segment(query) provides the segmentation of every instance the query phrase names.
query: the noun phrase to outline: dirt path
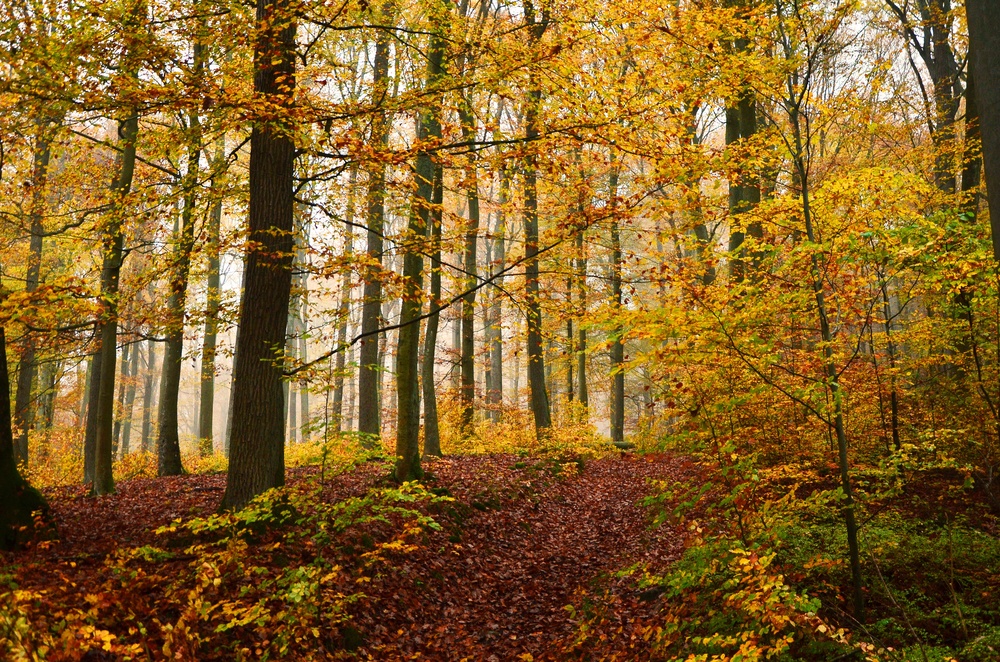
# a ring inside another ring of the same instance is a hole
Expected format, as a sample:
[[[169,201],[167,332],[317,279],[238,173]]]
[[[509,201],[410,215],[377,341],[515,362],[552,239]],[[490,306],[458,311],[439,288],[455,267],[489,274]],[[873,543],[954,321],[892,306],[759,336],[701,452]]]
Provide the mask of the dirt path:
[[[528,470],[512,471],[510,458],[466,458],[438,463],[433,469],[438,483],[448,487],[459,501],[477,506],[460,528],[435,534],[430,542],[387,577],[374,594],[376,608],[359,614],[355,623],[365,640],[360,652],[375,659],[490,660],[533,659],[563,659],[566,645],[574,638],[577,625],[566,605],[580,605],[583,590],[617,583],[610,573],[643,560],[660,566],[679,555],[682,537],[673,529],[648,530],[648,512],[636,503],[651,491],[649,479],[675,479],[684,469],[679,461],[664,457],[642,458],[627,456],[590,462],[579,475],[555,478]],[[606,633],[630,660],[640,656],[625,653],[637,642],[629,640],[628,613],[622,613],[621,631]]]

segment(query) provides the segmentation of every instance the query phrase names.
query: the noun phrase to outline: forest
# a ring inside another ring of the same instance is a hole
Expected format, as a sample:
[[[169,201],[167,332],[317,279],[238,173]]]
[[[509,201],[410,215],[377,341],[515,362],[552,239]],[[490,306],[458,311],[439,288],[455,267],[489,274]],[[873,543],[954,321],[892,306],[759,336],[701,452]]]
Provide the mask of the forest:
[[[1000,659],[1000,230],[1000,108],[1000,4],[981,0],[0,0],[0,660],[591,660],[987,662]]]

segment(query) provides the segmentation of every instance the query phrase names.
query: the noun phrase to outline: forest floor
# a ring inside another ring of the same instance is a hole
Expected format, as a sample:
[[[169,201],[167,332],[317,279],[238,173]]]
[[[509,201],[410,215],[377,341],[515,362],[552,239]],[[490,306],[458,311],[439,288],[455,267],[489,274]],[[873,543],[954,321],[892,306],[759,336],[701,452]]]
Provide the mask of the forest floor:
[[[673,527],[650,528],[650,514],[639,502],[653,491],[652,480],[677,480],[693,471],[685,459],[664,455],[622,455],[581,462],[506,455],[458,456],[427,462],[426,487],[453,500],[417,506],[438,521],[440,529],[425,529],[401,552],[388,555],[363,586],[363,595],[345,605],[349,617],[318,635],[308,656],[287,652],[288,659],[342,658],[457,660],[566,659],[573,656],[581,620],[587,616],[590,595],[614,596],[615,615],[601,614],[602,632],[588,632],[588,646],[598,645],[602,657],[641,659],[647,655],[642,626],[657,608],[632,580],[616,573],[637,563],[663,569],[683,552],[683,534]],[[164,586],[196,565],[189,554],[166,555],[134,571],[134,587],[109,579],[109,567],[119,574],[125,562],[111,560],[124,547],[170,549],[156,529],[176,520],[208,515],[216,510],[224,488],[224,474],[125,481],[112,497],[90,498],[78,487],[54,489],[49,494],[60,538],[0,559],[0,580],[35,596],[36,610],[48,605],[51,612],[25,615],[36,628],[58,630],[53,623],[72,610],[87,614],[88,623],[115,636],[114,644],[86,653],[85,646],[48,659],[125,659],[115,650],[142,650],[141,659],[235,659],[233,651],[265,648],[274,637],[237,627],[214,643],[207,627],[185,647],[163,645],[176,639],[177,629],[163,625],[179,617],[156,596],[172,597],[178,591],[155,584],[160,575]],[[319,481],[323,501],[335,503],[387,485],[387,463],[366,462],[347,472],[320,480],[317,467],[289,470],[289,485]],[[375,545],[367,533],[355,531],[338,538],[334,562],[348,570]],[[265,565],[288,566],[288,558],[274,555],[274,535],[253,538],[245,556],[267,558]],[[370,534],[376,542],[384,538],[384,526],[376,523]]]

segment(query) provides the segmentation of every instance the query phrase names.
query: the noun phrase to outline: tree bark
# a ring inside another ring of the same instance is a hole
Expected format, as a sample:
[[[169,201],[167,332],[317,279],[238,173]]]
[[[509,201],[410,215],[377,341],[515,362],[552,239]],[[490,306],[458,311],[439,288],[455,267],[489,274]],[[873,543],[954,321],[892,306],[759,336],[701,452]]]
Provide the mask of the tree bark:
[[[419,318],[422,309],[423,261],[418,247],[431,224],[436,168],[426,144],[432,140],[437,141],[441,135],[440,112],[440,93],[436,89],[443,74],[444,42],[441,32],[431,36],[425,89],[430,92],[430,107],[425,107],[418,118],[417,140],[421,145],[416,155],[414,170],[416,189],[411,200],[407,235],[409,241],[415,243],[403,254],[403,295],[401,303],[396,360],[397,425],[395,478],[401,482],[421,479],[419,437],[420,417],[419,360],[420,323]],[[445,6],[441,11],[445,16],[448,10]]]
[[[234,359],[232,429],[229,475],[220,508],[226,510],[240,509],[261,492],[284,484],[284,434],[281,349],[284,345],[291,285],[292,238],[294,206],[293,183],[295,150],[291,136],[282,131],[277,122],[258,119],[252,127],[249,172],[249,240],[244,277],[244,290]],[[257,0],[256,18],[259,28],[255,50],[254,92],[274,106],[288,111],[293,103],[295,83],[295,25],[289,0]]]
[[[34,523],[33,513],[40,512],[47,514],[48,506],[42,495],[25,481],[19,472],[15,458],[10,400],[10,385],[6,354],[5,328],[0,327],[0,549],[9,550],[28,538]]]
[[[478,281],[477,264],[477,244],[480,221],[480,208],[476,151],[470,151],[465,168],[464,186],[468,204],[468,219],[465,231],[464,271],[467,294],[462,298],[461,355],[461,373],[462,431],[465,436],[471,432],[474,411],[475,391],[475,359],[474,330],[476,293],[474,289]],[[459,113],[463,140],[470,143],[476,140],[477,132],[470,90],[462,94],[459,105]]]
[[[624,380],[625,376],[624,357],[624,345],[622,341],[622,328],[616,325],[612,331],[610,354],[612,373],[612,381],[610,410],[611,418],[610,425],[612,443],[624,443]],[[612,214],[610,231],[612,248],[611,263],[611,304],[615,311],[615,318],[619,320],[622,303],[622,251],[618,218]],[[616,161],[613,165],[609,178],[609,204],[613,211],[617,206],[619,179],[619,167]]]
[[[424,404],[424,456],[442,456],[437,408],[435,374],[437,340],[440,316],[437,312],[428,317],[425,338],[421,379]],[[441,246],[442,224],[443,182],[443,169],[439,164],[435,164],[432,198],[432,206],[430,213],[431,265],[429,306],[436,308],[441,304]]]
[[[970,58],[971,71],[975,79],[976,106],[979,111],[984,171],[990,219],[994,259],[1000,263],[1000,6],[988,0],[966,0],[967,21],[969,28]]]
[[[216,356],[220,306],[220,240],[222,209],[222,196],[220,182],[225,156],[225,139],[220,137],[218,150],[214,159],[212,178],[213,205],[207,221],[205,248],[208,262],[206,289],[206,309],[202,349],[199,412],[199,452],[203,457],[212,454],[214,445],[214,417]]]
[[[137,343],[133,344],[132,355],[129,364],[128,384],[127,384],[124,404],[122,412],[122,424],[121,439],[119,444],[120,456],[122,458],[130,452],[130,438],[132,426],[132,419],[136,389],[136,380],[138,372],[139,354],[141,349],[141,345]]]
[[[538,216],[537,156],[535,144],[540,134],[539,116],[542,94],[536,75],[532,69],[529,73],[528,96],[525,112],[525,141],[529,151],[525,159],[524,176],[525,271],[528,379],[531,404],[537,438],[543,438],[551,426],[551,412],[545,381],[545,368],[542,341],[542,314],[540,296],[538,246],[539,237]],[[537,44],[546,30],[549,18],[547,10],[543,10],[541,21],[537,16],[531,0],[524,0],[525,15],[532,43]]]
[[[142,414],[141,447],[142,452],[150,452],[151,445],[152,417],[152,412],[154,404],[153,395],[155,391],[154,386],[154,379],[156,372],[156,342],[150,338],[147,342],[146,359],[143,387],[143,407]]]
[[[385,178],[386,168],[380,154],[368,173],[367,214],[367,248],[368,264],[365,270],[362,310],[361,331],[365,336],[360,345],[358,380],[358,430],[364,445],[372,447],[381,434],[381,413],[379,357],[379,339],[376,332],[380,325],[382,298],[382,285]],[[372,102],[382,104],[388,94],[390,42],[391,35],[388,30],[379,30],[375,43]],[[378,149],[386,149],[390,126],[386,111],[381,107],[373,113],[371,143]],[[380,19],[387,23],[388,12],[383,10]]]
[[[40,274],[43,246],[44,224],[44,205],[45,189],[51,153],[46,123],[41,122],[34,152],[31,185],[31,203],[29,223],[30,241],[25,283],[25,292],[29,294],[37,290],[40,280]],[[27,466],[28,460],[28,441],[29,433],[34,424],[34,415],[31,404],[31,393],[37,370],[35,352],[35,341],[32,332],[25,334],[24,344],[19,361],[18,377],[15,398],[15,420],[18,430],[18,436],[15,442],[15,457],[17,462]]]
[[[106,495],[114,492],[112,468],[113,460],[113,432],[115,385],[115,372],[117,355],[118,302],[120,278],[123,256],[125,198],[131,190],[136,160],[136,142],[138,131],[138,113],[133,110],[130,116],[120,123],[119,133],[122,137],[122,152],[118,177],[114,186],[115,204],[107,223],[104,235],[104,256],[101,281],[101,294],[105,308],[101,325],[101,339],[100,366],[97,396],[94,474],[91,492],[97,495]]]

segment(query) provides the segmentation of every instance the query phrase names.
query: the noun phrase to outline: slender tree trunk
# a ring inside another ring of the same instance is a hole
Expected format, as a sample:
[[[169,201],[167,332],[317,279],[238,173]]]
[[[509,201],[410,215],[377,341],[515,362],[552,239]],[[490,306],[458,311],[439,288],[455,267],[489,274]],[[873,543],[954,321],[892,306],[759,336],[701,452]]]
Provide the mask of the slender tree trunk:
[[[824,277],[817,252],[813,251],[811,262],[812,285],[820,327],[828,386],[834,409],[833,414],[844,503],[844,514],[852,579],[854,617],[859,621],[864,622],[863,578],[861,574],[859,542],[848,455],[848,443],[843,417],[843,397],[833,353],[833,340],[823,286]],[[795,144],[795,166],[800,180],[803,217],[807,240],[815,247],[817,240],[812,220],[808,173],[804,159],[804,148],[798,112],[793,109],[790,116]]]
[[[577,236],[576,243],[577,254],[576,260],[578,287],[578,305],[581,318],[577,331],[576,352],[578,387],[578,399],[581,405],[585,408],[589,407],[589,395],[587,383],[587,330],[581,319],[587,314],[587,259],[584,238],[585,233],[581,231]],[[588,416],[585,411],[584,416]]]
[[[146,364],[144,376],[141,439],[141,452],[150,452],[152,444],[152,431],[154,399],[154,393],[159,390],[154,383],[156,374],[156,342],[150,338],[147,342]]]
[[[425,338],[421,379],[424,403],[424,456],[442,456],[441,449],[436,395],[435,372],[437,339],[440,316],[437,312],[428,317]],[[435,163],[432,199],[432,207],[430,211],[431,264],[429,304],[433,309],[441,305],[441,251],[443,184],[443,168]]]
[[[465,285],[468,292],[462,301],[461,356],[461,379],[462,427],[464,435],[470,433],[473,419],[475,395],[475,350],[474,339],[475,307],[476,293],[473,289],[478,282],[477,263],[477,244],[480,221],[480,208],[476,152],[471,150],[466,163],[464,187],[466,191],[468,206],[468,220],[465,232],[465,248],[464,257]],[[477,133],[470,91],[462,94],[459,109],[463,140],[474,143]]]
[[[123,347],[122,352],[119,377],[118,390],[116,401],[116,414],[113,429],[113,446],[112,453],[114,457],[118,457],[121,444],[121,437],[127,384],[130,367],[130,361],[134,361],[132,354],[133,343],[126,343]]]
[[[610,348],[610,357],[612,369],[612,382],[610,410],[611,418],[611,439],[613,443],[624,443],[624,396],[625,392],[624,383],[625,374],[624,359],[624,346],[621,335],[623,330],[617,325],[612,331],[612,340]],[[622,303],[622,251],[618,218],[612,215],[610,228],[612,249],[611,262],[611,283],[612,289],[611,304],[615,311],[615,318],[619,320]],[[619,178],[618,164],[614,163],[609,179],[609,192],[610,204],[613,211],[617,206]]]
[[[538,247],[539,235],[538,219],[537,148],[535,144],[540,134],[539,114],[542,95],[534,70],[530,71],[528,85],[528,96],[525,112],[525,140],[528,150],[524,171],[525,270],[528,379],[532,412],[534,419],[536,435],[540,440],[551,426],[551,412],[545,381],[545,367],[542,343],[542,314],[540,296]],[[530,0],[525,0],[525,16],[528,23],[530,38],[534,44],[538,43],[547,27],[548,19],[547,11],[543,11],[542,20],[537,19],[534,7]]]
[[[214,443],[214,416],[216,356],[220,306],[220,240],[222,209],[222,195],[220,183],[225,157],[225,139],[220,138],[213,166],[212,185],[213,204],[207,219],[205,250],[207,255],[206,309],[202,350],[199,410],[199,452],[204,457],[212,454]]]
[[[379,339],[375,332],[379,329],[382,300],[382,283],[385,180],[385,165],[380,156],[369,170],[367,202],[367,244],[368,266],[365,271],[362,309],[361,332],[365,335],[360,347],[358,382],[359,415],[358,430],[362,435],[362,443],[370,447],[381,434],[381,413],[379,357]],[[377,103],[386,98],[389,79],[390,31],[381,29],[376,36],[373,79],[373,98]],[[384,107],[373,113],[371,142],[376,148],[385,149],[388,143],[389,122]],[[388,11],[382,10],[380,19],[388,24]]]
[[[348,325],[350,316],[351,286],[351,271],[346,269],[342,279],[338,316],[337,347],[340,351],[336,354],[333,393],[333,420],[334,432],[339,435],[343,427],[344,416],[343,407],[347,346]],[[357,166],[352,166],[350,170],[346,214],[347,223],[345,237],[344,252],[345,262],[350,263],[353,258],[353,223],[355,223],[355,202],[354,195],[357,178]]]
[[[48,170],[51,155],[50,144],[46,126],[43,122],[40,126],[33,157],[31,204],[29,226],[30,237],[28,259],[25,282],[25,292],[30,294],[39,288],[44,229],[44,201]],[[35,341],[32,333],[27,333],[25,339],[19,362],[18,377],[15,398],[15,420],[18,430],[18,436],[15,441],[15,461],[27,467],[28,459],[28,439],[30,430],[34,424],[34,417],[31,405],[31,393],[37,370],[35,362]]]
[[[122,427],[121,438],[119,446],[121,458],[130,453],[130,438],[132,426],[132,420],[136,390],[136,381],[138,372],[139,356],[141,346],[138,342],[132,345],[132,354],[129,364],[129,372],[127,376],[128,381],[122,415]]]
[[[252,128],[249,171],[249,240],[257,248],[247,251],[243,296],[234,362],[232,428],[229,473],[221,508],[231,510],[242,508],[255,496],[268,489],[284,485],[284,432],[281,357],[275,354],[283,348],[291,287],[291,261],[293,248],[294,184],[293,180],[295,151],[292,137],[282,131],[276,122],[258,119]],[[289,0],[258,0],[256,17],[259,30],[255,47],[254,91],[282,110],[290,110],[294,100],[295,76],[295,26]]]
[[[491,419],[496,422],[500,420],[500,409],[503,399],[503,349],[502,330],[503,276],[496,276],[491,290],[492,300],[490,304],[490,314],[488,352],[488,357],[491,367],[491,383],[487,385],[486,401],[490,406]],[[506,170],[502,170],[501,175],[496,227],[494,232],[493,261],[494,266],[491,270],[495,273],[502,272],[505,267],[506,253],[505,239],[506,235],[506,220],[505,207],[509,199],[510,181]]]

